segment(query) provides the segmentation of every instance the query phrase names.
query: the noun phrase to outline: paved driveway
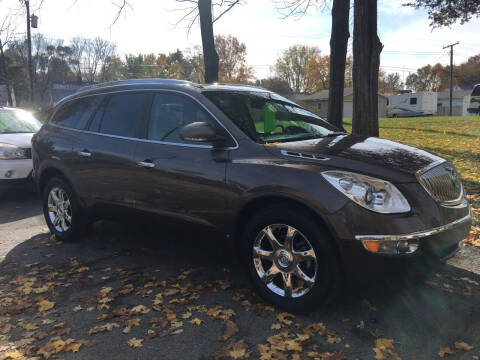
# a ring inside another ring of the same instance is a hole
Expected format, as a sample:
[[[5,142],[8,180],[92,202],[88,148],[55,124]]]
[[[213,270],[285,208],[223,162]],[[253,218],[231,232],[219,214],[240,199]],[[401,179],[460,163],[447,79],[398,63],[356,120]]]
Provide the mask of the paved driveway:
[[[335,304],[311,314],[294,316],[274,309],[256,297],[229,247],[208,234],[192,230],[169,228],[160,223],[126,225],[100,221],[84,242],[73,244],[58,243],[47,234],[38,199],[28,194],[14,194],[0,201],[0,357],[83,359],[244,359],[375,359],[436,359],[440,349],[446,358],[474,359],[480,355],[480,276],[453,266],[421,276],[372,277],[359,285],[351,285]]]

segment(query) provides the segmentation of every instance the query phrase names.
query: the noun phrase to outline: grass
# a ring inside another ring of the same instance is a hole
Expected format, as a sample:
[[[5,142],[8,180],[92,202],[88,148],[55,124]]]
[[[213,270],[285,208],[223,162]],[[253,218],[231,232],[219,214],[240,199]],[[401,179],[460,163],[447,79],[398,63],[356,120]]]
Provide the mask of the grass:
[[[454,164],[461,176],[471,202],[474,209],[475,224],[480,224],[480,212],[476,212],[480,207],[480,116],[459,117],[427,117],[405,118],[380,118],[380,137],[397,141],[419,147],[444,157]],[[351,119],[344,119],[344,126],[347,131],[351,131]]]

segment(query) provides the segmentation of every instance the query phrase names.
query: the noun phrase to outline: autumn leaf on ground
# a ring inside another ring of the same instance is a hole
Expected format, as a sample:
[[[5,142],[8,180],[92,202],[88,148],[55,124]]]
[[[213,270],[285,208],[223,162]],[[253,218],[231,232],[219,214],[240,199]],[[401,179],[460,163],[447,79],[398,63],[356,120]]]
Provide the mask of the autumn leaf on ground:
[[[78,312],[82,310],[83,309],[81,305],[78,305],[74,307],[73,310],[74,312]]]
[[[64,341],[60,339],[46,343],[38,350],[37,354],[42,355],[47,359],[52,355],[58,353],[64,349],[65,345],[66,345]]]
[[[375,340],[375,348],[374,346],[373,350],[375,353],[375,358],[379,360],[387,359],[390,360],[401,360],[401,358],[396,353],[394,348],[394,344],[392,339],[380,338]]]
[[[64,347],[63,351],[66,352],[71,352],[75,353],[79,351],[82,346],[87,345],[88,345],[89,341],[83,340],[76,342],[72,339],[68,339],[66,342],[67,345]]]
[[[279,323],[273,323],[270,328],[273,330],[277,330],[281,329],[281,324]]]
[[[115,323],[107,323],[107,324],[96,326],[92,328],[89,330],[89,334],[94,334],[102,332],[112,331],[114,328],[118,328],[119,326],[119,324]]]
[[[127,342],[129,346],[135,348],[142,347],[143,339],[132,338]]]
[[[217,340],[218,341],[225,341],[231,338],[231,337],[239,332],[239,328],[238,327],[233,321],[229,320],[228,319],[225,323],[225,325],[226,325],[224,334],[218,337]]]
[[[200,319],[196,317],[190,321],[191,324],[196,325],[198,326],[202,324],[203,321]]]
[[[54,307],[55,306],[55,302],[52,302],[47,300],[43,300],[37,303],[38,308],[39,309],[37,310],[41,312],[46,311]]]
[[[443,347],[445,348],[441,348],[438,353],[438,356],[442,358],[447,354],[450,355],[454,355],[455,353],[456,352],[449,347]]]
[[[130,310],[131,315],[132,314],[145,314],[151,311],[144,305],[139,305],[134,307]]]
[[[292,319],[296,317],[292,314],[285,312],[278,314],[277,317],[278,321],[287,325],[288,325],[292,324],[292,320],[289,320],[290,317]]]
[[[473,347],[467,343],[463,342],[455,342],[455,348],[459,350],[463,350],[468,351],[472,349]]]
[[[214,353],[214,360],[227,359],[231,358],[236,359],[245,359],[251,356],[251,352],[247,352],[247,346],[244,340],[241,340],[237,342],[232,342],[223,348]]]
[[[192,315],[192,313],[191,312],[187,312],[181,315],[183,316],[180,316],[184,319],[187,319],[191,317]]]

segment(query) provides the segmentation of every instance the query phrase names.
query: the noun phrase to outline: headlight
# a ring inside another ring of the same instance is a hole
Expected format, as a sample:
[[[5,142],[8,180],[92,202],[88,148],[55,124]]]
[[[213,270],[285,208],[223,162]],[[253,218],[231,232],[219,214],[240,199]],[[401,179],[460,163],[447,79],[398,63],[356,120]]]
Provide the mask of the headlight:
[[[359,205],[373,211],[381,213],[404,213],[410,211],[410,206],[408,202],[399,190],[394,185],[387,181],[359,174],[343,171],[326,171],[322,173],[323,177],[338,190]]]
[[[0,143],[0,159],[5,160],[24,159],[28,158],[27,157],[24,150],[14,145],[2,143]]]

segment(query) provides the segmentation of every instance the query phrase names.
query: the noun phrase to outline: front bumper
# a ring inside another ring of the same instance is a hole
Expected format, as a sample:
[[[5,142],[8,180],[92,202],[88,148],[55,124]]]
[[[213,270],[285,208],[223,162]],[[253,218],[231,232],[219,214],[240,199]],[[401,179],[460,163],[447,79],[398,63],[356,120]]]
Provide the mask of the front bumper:
[[[472,216],[469,209],[468,215],[444,225],[426,230],[403,234],[391,235],[356,235],[355,239],[361,241],[366,250],[375,253],[372,249],[378,249],[380,246],[369,246],[372,244],[386,242],[403,243],[401,242],[414,243],[419,247],[411,253],[420,253],[423,251],[433,253],[438,257],[442,259],[452,256],[448,251],[457,252],[459,247],[455,245],[468,235],[472,221]]]
[[[25,179],[29,177],[32,171],[33,164],[31,159],[20,159],[18,160],[0,160],[0,180],[8,180]]]

